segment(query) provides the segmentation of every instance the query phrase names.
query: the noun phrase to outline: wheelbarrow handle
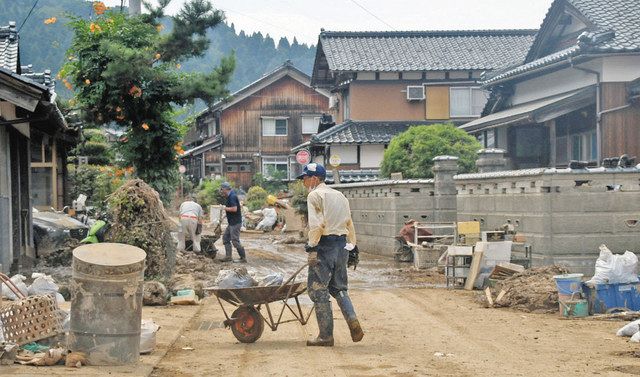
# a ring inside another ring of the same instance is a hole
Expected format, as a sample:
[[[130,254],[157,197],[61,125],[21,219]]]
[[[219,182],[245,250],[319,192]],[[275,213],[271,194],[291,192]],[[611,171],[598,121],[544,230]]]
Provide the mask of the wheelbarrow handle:
[[[306,263],[301,267],[285,282],[276,290],[276,293],[280,292],[281,289],[286,286],[294,280],[301,271],[309,265],[310,264]]]

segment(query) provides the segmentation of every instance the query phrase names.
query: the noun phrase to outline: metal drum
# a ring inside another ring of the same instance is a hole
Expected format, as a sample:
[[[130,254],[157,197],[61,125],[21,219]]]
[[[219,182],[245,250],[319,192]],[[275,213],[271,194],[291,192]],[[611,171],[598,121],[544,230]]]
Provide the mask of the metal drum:
[[[72,266],[73,272],[69,344],[69,350],[87,353],[90,365],[123,365],[136,363],[139,359],[143,285],[146,253],[138,247],[114,243],[100,243],[80,246],[74,250]]]

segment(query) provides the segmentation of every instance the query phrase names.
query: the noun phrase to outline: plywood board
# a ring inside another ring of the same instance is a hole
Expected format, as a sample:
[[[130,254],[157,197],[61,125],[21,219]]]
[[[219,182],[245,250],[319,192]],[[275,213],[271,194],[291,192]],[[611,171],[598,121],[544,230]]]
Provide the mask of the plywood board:
[[[478,275],[480,271],[480,267],[483,256],[483,251],[476,251],[473,255],[473,257],[468,277],[465,282],[464,290],[473,290],[474,285]]]

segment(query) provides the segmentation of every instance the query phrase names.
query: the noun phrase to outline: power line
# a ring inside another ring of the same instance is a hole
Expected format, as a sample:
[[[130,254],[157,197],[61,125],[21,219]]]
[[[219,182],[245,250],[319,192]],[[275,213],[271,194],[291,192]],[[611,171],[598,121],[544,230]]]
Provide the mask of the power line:
[[[295,36],[296,31],[265,21],[249,15],[235,10],[217,8],[220,10],[227,12],[235,13],[254,20],[255,21],[283,30],[294,34]]]
[[[351,2],[352,2],[359,7],[372,16],[390,28],[394,30],[396,30],[395,28],[373,13],[363,6],[354,0],[351,0]]]
[[[18,31],[18,34],[22,28],[31,15],[33,11],[37,5],[39,1],[40,0],[36,0],[31,8],[29,12],[21,24],[17,31]]]

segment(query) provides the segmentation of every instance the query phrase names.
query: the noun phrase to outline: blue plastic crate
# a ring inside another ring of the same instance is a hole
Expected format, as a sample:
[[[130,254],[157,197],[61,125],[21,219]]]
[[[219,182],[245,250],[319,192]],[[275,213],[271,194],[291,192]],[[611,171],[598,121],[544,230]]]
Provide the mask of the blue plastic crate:
[[[606,313],[608,309],[615,308],[625,308],[636,311],[640,310],[640,283],[626,283],[624,284],[598,284],[593,289],[583,284],[583,292],[589,304],[589,314],[595,314]]]

